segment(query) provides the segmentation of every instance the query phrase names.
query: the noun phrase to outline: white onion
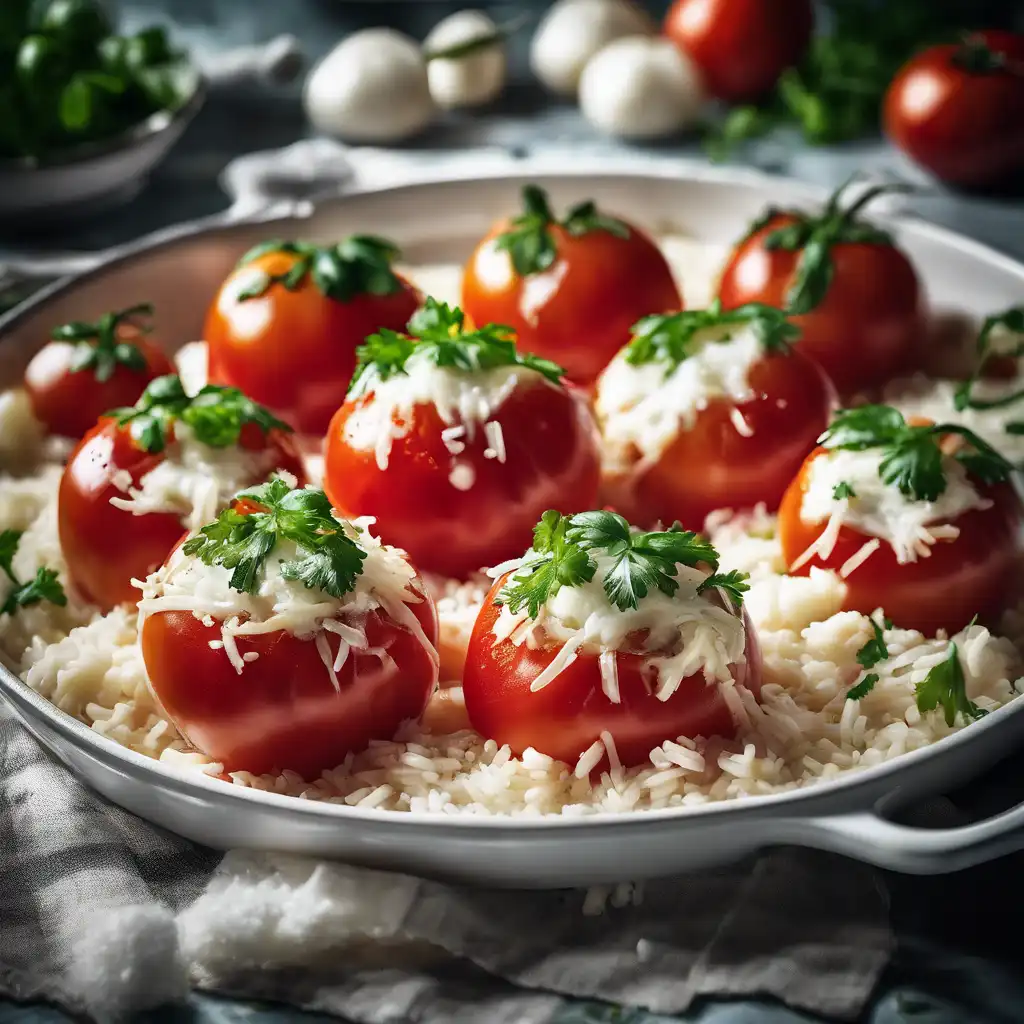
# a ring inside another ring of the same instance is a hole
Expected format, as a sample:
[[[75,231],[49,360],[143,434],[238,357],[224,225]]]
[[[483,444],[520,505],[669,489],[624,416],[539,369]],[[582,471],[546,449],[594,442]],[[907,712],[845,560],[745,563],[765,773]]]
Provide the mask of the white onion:
[[[430,91],[434,100],[440,107],[448,109],[479,106],[490,102],[502,91],[506,78],[506,58],[503,40],[498,38],[492,43],[463,56],[431,58],[431,54],[497,35],[497,26],[487,14],[478,10],[467,9],[455,13],[439,22],[427,37],[423,49],[428,58],[427,70]]]
[[[579,95],[582,112],[589,121],[603,132],[624,138],[641,139],[670,136],[692,126],[698,118],[704,97],[699,75],[692,62],[667,39],[632,37],[618,40],[605,47],[588,62],[581,77]]]
[[[304,102],[308,118],[319,131],[351,141],[369,143],[394,141],[414,135],[426,127],[435,116],[437,108],[430,94],[426,65],[419,46],[414,40],[392,29],[376,28],[356,32],[339,43],[310,74],[305,87]]]

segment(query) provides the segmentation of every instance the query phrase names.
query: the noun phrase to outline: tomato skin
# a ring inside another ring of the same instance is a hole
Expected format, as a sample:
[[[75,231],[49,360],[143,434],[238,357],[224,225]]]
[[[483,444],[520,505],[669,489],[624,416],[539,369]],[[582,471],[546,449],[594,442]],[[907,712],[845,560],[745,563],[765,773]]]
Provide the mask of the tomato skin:
[[[811,0],[675,0],[665,17],[663,31],[697,66],[708,92],[714,97],[732,103],[756,99],[772,89],[782,72],[799,61],[810,42],[814,21]]]
[[[136,446],[127,427],[119,427],[113,419],[102,418],[81,440],[69,458],[60,482],[58,497],[58,523],[60,542],[72,581],[86,599],[107,611],[120,603],[135,604],[140,594],[131,584],[131,578],[143,579],[160,565],[186,530],[178,516],[168,513],[135,514],[110,504],[110,498],[126,496],[112,481],[120,470],[130,473],[133,486],[138,487],[142,478],[165,460],[165,453],[146,453]],[[244,429],[241,444],[254,450],[269,445],[278,451],[275,468],[285,469],[302,479],[301,461],[289,436],[275,431],[266,437],[252,424],[254,433]]]
[[[727,398],[715,398],[697,416],[691,430],[682,430],[654,464],[626,483],[625,500],[630,506],[629,520],[650,523],[680,521],[685,528],[700,532],[708,515],[719,508],[750,509],[763,501],[768,511],[775,511],[790,482],[828,425],[835,400],[834,388],[818,365],[795,349],[786,354],[768,353],[751,367],[749,381],[755,397],[739,404]],[[733,409],[739,412],[751,432],[750,437],[740,433],[732,419]]]
[[[548,358],[566,369],[569,380],[581,385],[590,385],[630,337],[632,325],[646,315],[677,311],[683,305],[669,265],[655,242],[631,224],[627,239],[596,229],[574,238],[558,223],[547,226],[559,255],[549,269],[523,278],[517,275],[508,253],[497,249],[494,240],[510,227],[508,221],[496,225],[476,249],[466,264],[462,285],[462,309],[475,326],[496,323],[513,327],[519,350]]]
[[[136,371],[122,364],[117,365],[112,375],[104,382],[98,381],[90,368],[72,373],[70,368],[77,344],[63,341],[51,341],[36,353],[26,369],[24,383],[35,415],[46,427],[50,434],[78,439],[91,429],[102,415],[116,408],[134,405],[149,382],[158,377],[175,372],[172,364],[156,342],[135,332],[122,329],[117,340],[130,343],[141,352],[146,362],[145,371]]]
[[[223,651],[210,648],[209,641],[221,639],[220,626],[205,626],[189,612],[159,612],[146,616],[141,628],[141,642],[150,688],[169,718],[194,747],[224,766],[226,772],[245,771],[262,774],[291,770],[310,780],[341,763],[348,752],[363,750],[372,739],[390,740],[404,720],[420,718],[437,683],[436,657],[406,628],[399,626],[379,608],[367,616],[364,629],[370,646],[386,648],[395,665],[385,665],[378,656],[352,650],[338,675],[340,692],[335,690],[313,638],[301,639],[284,631],[237,638],[238,652],[260,654],[238,674]],[[410,605],[432,646],[437,644],[437,619],[433,601],[425,595],[423,601]],[[334,634],[326,633],[332,655],[337,653],[339,640]]]
[[[420,569],[458,578],[521,553],[530,546],[533,528],[548,507],[571,513],[594,506],[600,477],[596,427],[582,397],[536,378],[521,381],[490,417],[501,425],[507,457],[503,463],[484,457],[487,442],[480,427],[456,460],[472,467],[475,482],[466,490],[458,490],[449,480],[453,458],[440,436],[445,426],[433,405],[416,405],[409,433],[393,441],[386,470],[379,469],[374,451],[351,448],[345,436],[347,422],[370,395],[345,402],[332,421],[326,440],[325,490],[333,505],[347,516],[374,515],[381,540],[405,550]]]
[[[835,273],[823,301],[809,313],[792,317],[792,321],[803,330],[796,348],[817,361],[844,397],[882,384],[910,367],[917,346],[923,334],[924,313],[922,291],[916,272],[907,257],[895,246],[839,242],[830,248]],[[785,309],[786,296],[800,257],[800,251],[768,250],[763,243],[767,235],[796,221],[794,217],[781,213],[735,247],[720,278],[719,296],[726,310],[754,301]]]
[[[518,756],[529,746],[572,767],[604,730],[612,734],[618,756],[625,767],[646,763],[652,748],[678,736],[735,737],[736,725],[717,684],[708,684],[702,673],[686,678],[672,696],[663,702],[649,692],[640,674],[642,655],[620,652],[616,656],[621,703],[613,704],[603,692],[597,655],[583,653],[550,683],[533,693],[529,685],[554,658],[562,644],[534,649],[505,640],[495,645],[492,628],[501,610],[493,602],[511,572],[497,580],[485,601],[472,632],[463,680],[466,709],[474,729],[484,737],[508,744]],[[759,697],[761,682],[761,658],[755,632],[744,616],[747,633],[746,660],[734,668],[734,679]]]
[[[883,109],[883,121],[886,134],[911,159],[943,181],[969,188],[1009,181],[1014,172],[1024,172],[1024,35],[996,30],[977,33],[992,52],[1002,54],[1019,64],[1015,71],[974,72],[958,65],[955,58],[962,45],[937,45],[915,56],[897,73],[886,94]]]
[[[400,277],[401,289],[388,297],[360,293],[343,303],[321,293],[308,274],[293,291],[274,283],[262,296],[242,301],[237,296],[263,272],[271,276],[286,273],[299,257],[288,252],[271,252],[233,271],[222,285],[208,313],[204,333],[208,346],[209,383],[236,386],[300,432],[322,435],[346,393],[355,365],[355,351],[368,336],[383,327],[401,332],[421,302],[421,295],[410,283]]]
[[[1013,554],[1021,549],[1020,532],[1024,516],[1024,506],[1010,483],[984,485],[974,482],[981,494],[995,503],[989,509],[968,511],[954,521],[961,533],[954,541],[941,541],[932,546],[930,557],[900,566],[891,547],[885,543],[845,580],[847,592],[844,608],[870,615],[880,606],[898,627],[917,630],[930,637],[941,628],[953,635],[975,616],[988,621],[1002,610],[1016,565]],[[808,459],[783,499],[779,514],[779,535],[786,564],[792,564],[822,533],[826,523],[806,524],[799,515],[812,461],[827,452],[818,448]],[[871,538],[843,525],[833,552],[826,560],[815,556],[793,574],[808,575],[812,567],[837,570]]]

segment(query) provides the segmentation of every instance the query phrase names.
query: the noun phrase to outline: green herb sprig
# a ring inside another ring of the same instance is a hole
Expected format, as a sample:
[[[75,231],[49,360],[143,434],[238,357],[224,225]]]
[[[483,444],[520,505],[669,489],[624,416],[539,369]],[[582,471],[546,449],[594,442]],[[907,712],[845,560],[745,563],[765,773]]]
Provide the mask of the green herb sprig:
[[[51,333],[51,340],[73,344],[74,348],[69,369],[74,373],[90,370],[98,382],[103,383],[110,379],[120,365],[136,373],[146,373],[148,363],[138,346],[122,339],[119,332],[123,326],[141,334],[149,334],[152,329],[153,306],[147,303],[134,306],[127,309],[107,313],[94,322],[74,321],[55,327]]]
[[[718,551],[699,535],[682,529],[678,522],[665,531],[635,532],[623,517],[610,511],[594,511],[565,516],[549,509],[534,530],[534,543],[523,564],[509,579],[495,600],[517,614],[524,606],[531,617],[563,586],[577,587],[593,579],[598,567],[594,556],[597,551],[610,558],[601,582],[608,600],[621,611],[636,609],[640,601],[655,588],[669,597],[678,591],[677,566],[708,565],[713,573],[698,586],[698,593],[721,588],[738,607],[748,586],[746,574],[734,571],[718,574]]]
[[[951,641],[947,659],[931,669],[925,678],[915,686],[916,704],[922,713],[942,708],[947,726],[953,727],[958,713],[966,720],[977,720],[988,713],[976,705],[967,696],[965,679],[956,644]]]
[[[720,299],[715,298],[705,310],[690,310],[664,315],[651,315],[640,320],[632,327],[632,337],[626,349],[625,360],[629,365],[642,365],[653,362],[666,363],[668,374],[696,352],[695,342],[698,334],[706,329],[750,327],[767,353],[788,352],[792,342],[799,338],[801,331],[782,310],[759,303],[751,303],[729,310],[722,310]],[[732,335],[726,330],[715,342],[728,342]]]
[[[61,607],[66,606],[67,598],[55,570],[40,566],[31,580],[22,583],[13,570],[13,560],[17,552],[22,535],[21,531],[7,529],[0,532],[0,569],[10,582],[12,587],[0,609],[0,614],[12,615],[19,609],[38,603],[44,600]]]
[[[496,25],[492,30],[470,38],[462,42],[437,49],[425,49],[423,55],[425,61],[446,60],[458,60],[479,53],[504,42],[532,20],[531,15],[522,15],[503,24]]]
[[[889,657],[889,654],[882,627],[871,617],[871,624],[874,635],[859,650],[856,657],[858,662],[864,670],[872,668]],[[870,693],[880,678],[876,673],[865,672],[862,678],[847,693],[847,700],[861,700]],[[887,618],[883,620],[884,629],[893,629],[893,622]]]
[[[585,201],[572,207],[561,221],[557,220],[551,209],[547,193],[536,185],[529,184],[522,189],[523,212],[512,220],[509,229],[495,238],[496,249],[509,252],[514,269],[519,276],[527,276],[548,269],[556,260],[557,250],[551,227],[560,225],[571,237],[578,237],[596,231],[603,231],[620,238],[628,238],[631,230],[624,222],[600,213],[593,201]]]
[[[141,450],[152,453],[164,451],[173,425],[177,420],[188,426],[198,441],[211,447],[224,448],[238,443],[244,426],[254,424],[265,434],[273,430],[290,432],[292,428],[274,416],[264,407],[254,402],[237,388],[206,385],[194,397],[187,394],[178,375],[167,375],[152,380],[134,406],[115,409],[107,413],[121,426],[128,426],[133,440]]]
[[[245,593],[256,593],[265,575],[266,560],[281,541],[291,541],[298,549],[298,557],[281,563],[281,574],[286,579],[299,581],[308,589],[319,589],[336,598],[342,598],[354,588],[367,554],[332,514],[331,503],[322,490],[292,488],[283,479],[275,478],[262,486],[240,493],[235,500],[258,506],[257,510],[244,513],[231,506],[182,545],[184,554],[196,556],[207,565],[220,565],[232,571],[229,584],[232,589]]]
[[[954,393],[954,406],[959,412],[967,409],[990,410],[1007,407],[1024,399],[1024,389],[1019,389],[994,399],[980,399],[972,393],[988,361],[992,356],[992,335],[997,329],[1002,328],[1020,337],[1012,351],[1005,353],[1008,358],[1017,359],[1024,355],[1024,306],[1016,306],[986,317],[979,332],[976,343],[976,361],[974,370],[969,378],[958,385]],[[1024,428],[1024,424],[1008,424],[1006,428],[1009,433],[1024,432],[1011,429],[1015,425]]]
[[[940,443],[944,435],[955,434],[964,439],[966,446],[951,456],[964,465],[968,472],[986,484],[1006,481],[1012,471],[1012,465],[995,449],[966,427],[950,423],[925,426],[909,426],[897,408],[881,405],[866,405],[838,413],[832,424],[819,438],[819,443],[828,449],[861,451],[872,449],[880,449],[879,475],[885,484],[898,487],[901,493],[915,501],[936,501],[946,489],[947,482]]]
[[[447,367],[467,372],[478,372],[505,366],[521,366],[537,371],[552,383],[558,383],[566,372],[555,363],[534,355],[517,351],[513,328],[491,323],[475,330],[466,330],[464,313],[459,309],[427,297],[424,307],[409,320],[406,335],[385,328],[368,337],[357,350],[357,366],[349,387],[349,395],[363,395],[375,384],[399,374],[409,373],[417,364]]]
[[[242,302],[261,297],[275,284],[294,292],[308,277],[322,294],[338,302],[347,303],[359,295],[389,296],[400,291],[403,284],[392,268],[392,264],[401,255],[398,247],[390,240],[368,235],[353,235],[331,246],[321,246],[305,242],[273,240],[262,243],[245,254],[238,263],[238,267],[245,267],[261,257],[274,253],[284,253],[297,257],[287,271],[274,275],[261,270],[249,284],[238,293],[237,299]]]

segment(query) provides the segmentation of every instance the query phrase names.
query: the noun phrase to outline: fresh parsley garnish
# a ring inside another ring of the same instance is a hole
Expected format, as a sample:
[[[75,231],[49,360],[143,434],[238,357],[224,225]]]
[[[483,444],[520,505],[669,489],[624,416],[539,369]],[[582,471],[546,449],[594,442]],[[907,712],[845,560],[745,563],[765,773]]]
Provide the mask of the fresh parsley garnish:
[[[880,677],[874,673],[866,673],[861,680],[848,691],[846,700],[860,700],[867,696],[878,682]]]
[[[665,363],[671,371],[697,351],[696,340],[699,333],[709,329],[726,328],[712,341],[725,343],[732,338],[728,328],[750,327],[767,352],[787,352],[791,343],[800,337],[801,330],[788,319],[784,311],[759,303],[751,303],[729,310],[722,309],[720,300],[716,298],[705,310],[686,310],[672,314],[647,316],[633,326],[631,340],[626,349],[625,360],[632,365],[641,365],[653,362]]]
[[[7,529],[0,532],[0,569],[10,582],[12,587],[0,609],[0,614],[13,615],[17,610],[45,600],[55,605],[64,607],[67,603],[67,597],[59,581],[57,571],[40,566],[31,580],[22,583],[13,570],[13,563],[22,535],[21,531]]]
[[[555,363],[534,355],[517,352],[513,328],[491,323],[474,330],[466,330],[463,311],[427,297],[424,307],[416,312],[408,323],[406,335],[385,328],[368,337],[356,351],[357,364],[348,393],[356,396],[365,393],[373,384],[410,371],[416,365],[426,364],[469,372],[483,371],[504,366],[521,366],[537,371],[552,383],[559,383],[565,371]]]
[[[283,253],[296,257],[288,270],[274,276],[261,270],[256,279],[237,295],[239,302],[263,296],[273,284],[280,285],[290,291],[297,289],[309,277],[321,294],[340,302],[348,302],[358,295],[387,296],[398,292],[403,285],[391,266],[401,253],[392,241],[369,235],[353,235],[333,245],[323,246],[305,242],[273,240],[258,245],[244,255],[237,266],[243,267],[268,254]]]
[[[976,705],[967,696],[965,679],[955,643],[951,642],[947,659],[932,668],[924,679],[915,688],[917,707],[922,713],[942,708],[947,726],[953,727],[958,713],[966,719],[977,720],[988,713]]]
[[[856,498],[856,493],[853,487],[847,481],[842,481],[833,487],[833,499],[837,501],[845,499]]]
[[[286,481],[276,477],[265,485],[237,494],[234,504],[183,544],[184,554],[196,556],[207,565],[219,565],[232,570],[229,586],[239,592],[256,593],[264,574],[266,560],[280,541],[291,541],[298,549],[298,557],[281,563],[281,574],[286,579],[299,581],[307,588],[321,590],[338,599],[352,591],[367,554],[347,533],[344,525],[334,518],[330,502],[323,491],[312,489],[292,489]],[[239,511],[239,503],[247,510]]]
[[[865,643],[856,656],[858,663],[864,668],[872,668],[889,657],[883,629],[872,617],[870,620],[873,631],[873,637]],[[893,629],[893,622],[887,618],[883,620],[885,629]]]
[[[992,356],[992,335],[999,327],[1019,336],[1018,340],[1012,351],[1001,353],[1008,358],[1016,359],[1024,355],[1024,306],[1016,306],[986,317],[983,323],[976,342],[977,359],[973,373],[968,379],[959,384],[954,394],[954,406],[959,412],[966,409],[987,410],[1002,408],[1018,402],[1024,397],[1024,388],[993,399],[981,399],[974,396],[972,392],[988,361]],[[1019,424],[1007,424],[1007,432],[1020,433],[1024,431],[1009,429]]]
[[[152,453],[164,450],[174,422],[180,421],[189,427],[198,441],[212,447],[227,447],[238,443],[243,427],[252,423],[265,434],[273,430],[291,431],[290,427],[236,388],[206,385],[194,397],[187,394],[178,375],[167,375],[152,380],[134,406],[115,409],[107,413],[121,426],[128,426],[133,440],[141,450]]]
[[[534,544],[520,568],[510,578],[497,597],[497,603],[507,605],[514,614],[526,606],[531,617],[536,617],[540,606],[564,586],[578,586],[593,579],[598,567],[594,556],[598,551],[610,559],[601,582],[608,600],[622,611],[633,609],[654,588],[671,597],[678,590],[677,567],[707,564],[713,572],[698,588],[698,593],[720,587],[736,605],[741,604],[747,576],[738,572],[717,574],[718,552],[699,535],[682,529],[678,522],[665,531],[635,532],[623,517],[610,511],[594,511],[565,516],[549,509],[534,530]]]
[[[881,184],[867,189],[854,203],[844,206],[841,201],[846,190],[859,176],[854,175],[833,193],[820,214],[812,214],[798,210],[781,210],[770,208],[748,231],[747,237],[761,230],[779,215],[789,218],[789,222],[771,231],[763,238],[764,249],[800,253],[786,297],[786,311],[792,315],[806,314],[820,305],[828,292],[834,273],[831,249],[836,244],[867,244],[885,246],[893,245],[892,237],[882,230],[859,219],[859,215],[866,205],[882,194],[909,191],[909,185],[896,182]]]
[[[138,346],[120,338],[120,327],[126,326],[139,333],[148,333],[153,329],[150,320],[154,308],[149,304],[141,304],[124,310],[106,313],[95,322],[73,321],[55,327],[51,333],[51,340],[74,344],[74,349],[69,369],[73,373],[91,370],[96,380],[102,384],[110,379],[119,366],[143,374],[147,369],[147,361]]]
[[[987,484],[1006,481],[1013,468],[1003,456],[971,430],[959,424],[909,425],[897,409],[883,405],[867,405],[838,413],[832,424],[818,440],[826,448],[860,451],[880,449],[879,477],[888,485],[896,486],[902,494],[916,501],[936,501],[948,486],[943,465],[944,456],[940,444],[944,435],[958,435],[967,443],[952,456],[964,465],[968,472]]]
[[[550,229],[554,225],[561,226],[571,237],[578,237],[594,231],[603,231],[621,238],[629,237],[629,227],[621,221],[601,214],[592,201],[585,201],[571,208],[563,220],[558,221],[552,212],[546,192],[537,185],[525,185],[522,191],[523,213],[513,219],[508,230],[498,235],[494,242],[498,249],[509,253],[514,269],[519,276],[526,276],[548,269],[555,261],[557,254],[556,244]]]

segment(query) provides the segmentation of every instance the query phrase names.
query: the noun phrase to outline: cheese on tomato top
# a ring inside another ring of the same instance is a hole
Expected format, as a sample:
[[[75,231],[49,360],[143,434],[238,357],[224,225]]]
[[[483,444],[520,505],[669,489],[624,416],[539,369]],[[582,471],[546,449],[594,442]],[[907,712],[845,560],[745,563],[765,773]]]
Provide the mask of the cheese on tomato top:
[[[195,529],[213,519],[238,491],[264,480],[276,469],[277,450],[250,451],[237,445],[213,447],[197,441],[189,427],[178,420],[174,426],[174,438],[165,449],[165,458],[151,471],[141,478],[139,487],[134,486],[130,473],[122,471],[114,475],[113,484],[127,496],[111,498],[111,504],[135,515],[154,513],[171,513],[179,516],[186,529]]]
[[[425,599],[415,582],[417,573],[400,550],[384,545],[369,533],[372,516],[344,523],[347,534],[367,553],[352,590],[341,599],[282,576],[280,565],[299,556],[295,543],[280,539],[268,557],[255,595],[230,588],[232,570],[219,565],[210,565],[176,547],[166,564],[142,581],[133,581],[143,592],[139,602],[140,632],[145,616],[159,612],[187,611],[208,626],[220,625],[221,639],[210,643],[221,647],[239,674],[256,653],[239,654],[236,637],[283,631],[304,639],[313,639],[336,685],[338,672],[352,649],[378,655],[385,664],[391,660],[387,650],[370,648],[364,629],[366,616],[378,608],[415,635],[437,661],[437,654],[409,606]],[[333,633],[341,640],[336,658],[331,656],[326,634]]]
[[[541,606],[538,616],[531,618],[525,608],[514,614],[504,605],[492,629],[497,642],[506,639],[535,649],[556,640],[563,645],[557,656],[530,687],[536,691],[549,683],[584,651],[598,655],[604,692],[613,703],[619,703],[614,654],[622,650],[645,654],[644,668],[650,672],[656,696],[664,702],[676,691],[684,678],[701,672],[709,682],[732,680],[734,665],[743,662],[746,638],[743,619],[729,609],[727,600],[716,592],[697,594],[697,587],[710,575],[707,571],[678,565],[675,577],[679,587],[672,597],[655,588],[637,602],[637,608],[623,611],[611,603],[601,583],[614,561],[607,553],[593,549],[589,554],[598,567],[591,581],[575,587],[563,586]],[[647,636],[639,652],[631,638],[646,631]],[[508,563],[490,571],[493,576],[512,566]]]
[[[946,488],[935,502],[918,501],[902,494],[897,486],[884,483],[879,475],[880,452],[876,448],[863,451],[836,450],[818,456],[810,464],[801,507],[801,519],[807,523],[829,522],[816,543],[797,559],[792,568],[798,568],[816,554],[825,559],[830,554],[841,527],[845,525],[873,539],[840,570],[840,575],[848,576],[884,543],[890,544],[900,565],[929,556],[931,546],[940,541],[954,540],[960,533],[954,521],[966,511],[989,508],[992,503],[980,495],[971,482],[963,465],[952,457],[943,457]],[[856,496],[848,498],[835,498],[834,491],[842,483],[848,484]]]
[[[633,366],[626,361],[625,351],[619,353],[598,380],[595,407],[602,429],[606,462],[612,469],[629,467],[638,453],[642,465],[655,462],[681,432],[692,429],[699,413],[714,399],[725,398],[737,403],[748,401],[754,396],[748,380],[751,367],[763,356],[763,344],[749,326],[724,325],[702,329],[693,338],[694,354],[674,367],[660,360]],[[750,430],[737,412],[733,419],[736,430],[746,435]]]

